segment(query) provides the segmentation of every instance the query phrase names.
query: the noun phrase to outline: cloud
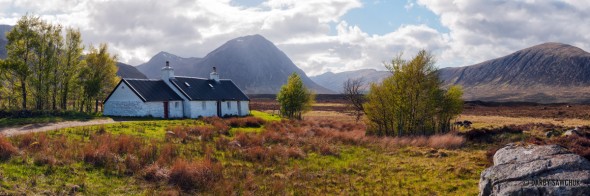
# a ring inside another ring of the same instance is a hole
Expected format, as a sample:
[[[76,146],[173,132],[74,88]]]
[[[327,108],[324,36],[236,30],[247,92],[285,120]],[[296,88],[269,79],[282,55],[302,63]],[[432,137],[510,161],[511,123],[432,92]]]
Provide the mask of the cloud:
[[[589,50],[590,44],[590,21],[590,2],[581,0],[543,1],[528,0],[508,1],[469,0],[409,0],[401,3],[409,13],[426,7],[439,17],[441,25],[447,29],[443,32],[434,27],[423,24],[404,24],[388,33],[380,35],[371,35],[358,26],[350,24],[342,18],[353,9],[365,9],[360,0],[268,0],[256,6],[242,6],[231,0],[170,0],[165,2],[154,0],[128,0],[124,1],[104,0],[60,0],[48,1],[26,0],[0,0],[0,23],[14,24],[21,16],[27,13],[38,15],[48,21],[78,28],[82,31],[84,43],[97,45],[104,42],[109,44],[112,52],[118,55],[120,61],[135,65],[142,63],[160,51],[167,51],[185,57],[202,57],[229,40],[244,35],[261,34],[274,43],[288,55],[296,64],[311,76],[328,71],[344,71],[365,68],[383,69],[382,63],[402,51],[409,57],[422,48],[431,51],[437,56],[439,66],[458,66],[467,65],[502,56],[523,48],[549,41],[568,43]],[[383,2],[377,1],[364,2],[378,4]]]
[[[536,1],[532,0],[522,1],[454,0],[418,0],[419,4],[425,6],[436,14],[440,16],[442,25],[446,26],[450,30],[449,37],[449,49],[441,53],[441,60],[455,66],[467,65],[502,56],[523,48],[546,42],[560,42],[575,45],[588,51],[590,47],[590,23],[590,12],[586,12],[590,6],[589,1]]]

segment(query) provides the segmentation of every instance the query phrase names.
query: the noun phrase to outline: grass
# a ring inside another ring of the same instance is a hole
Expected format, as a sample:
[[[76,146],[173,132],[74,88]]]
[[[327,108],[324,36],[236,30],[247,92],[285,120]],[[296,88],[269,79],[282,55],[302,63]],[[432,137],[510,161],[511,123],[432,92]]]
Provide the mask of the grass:
[[[21,135],[2,140],[18,149],[19,154],[12,153],[8,159],[0,162],[0,194],[68,194],[74,191],[89,195],[120,194],[140,195],[197,194],[230,195],[265,195],[290,194],[301,195],[334,194],[459,194],[476,194],[479,175],[486,163],[485,150],[465,147],[462,138],[449,135],[418,138],[379,138],[364,136],[364,128],[362,124],[322,120],[288,121],[260,112],[253,112],[253,117],[234,119],[207,118],[199,120],[156,120],[70,128],[51,132]]]
[[[544,118],[522,117],[516,117],[494,116],[485,116],[465,115],[461,115],[458,119],[458,121],[468,120],[473,122],[472,127],[475,128],[487,128],[500,127],[508,125],[521,125],[535,123],[542,123],[559,125],[564,126],[571,126],[590,125],[590,120],[578,119],[566,119]]]

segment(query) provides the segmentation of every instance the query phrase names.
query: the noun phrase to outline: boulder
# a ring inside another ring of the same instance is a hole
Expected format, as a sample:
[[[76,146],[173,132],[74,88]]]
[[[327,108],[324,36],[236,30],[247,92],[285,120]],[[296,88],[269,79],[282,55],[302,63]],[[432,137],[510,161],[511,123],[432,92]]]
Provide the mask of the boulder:
[[[584,158],[568,151],[564,148],[558,145],[528,146],[519,146],[510,144],[496,152],[493,158],[494,166],[486,169],[482,172],[479,184],[480,195],[587,195],[590,191],[590,162]]]

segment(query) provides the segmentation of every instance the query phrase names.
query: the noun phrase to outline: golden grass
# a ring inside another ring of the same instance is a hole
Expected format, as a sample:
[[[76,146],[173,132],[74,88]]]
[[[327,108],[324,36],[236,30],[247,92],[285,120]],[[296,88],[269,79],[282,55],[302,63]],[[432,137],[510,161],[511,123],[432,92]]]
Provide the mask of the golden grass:
[[[461,115],[457,120],[459,121],[468,120],[474,123],[472,125],[473,128],[500,127],[506,125],[520,125],[534,123],[539,123],[552,124],[564,126],[568,127],[579,126],[590,125],[590,120],[576,119],[562,119],[544,118],[522,117],[515,117],[493,116],[488,116],[466,115]]]

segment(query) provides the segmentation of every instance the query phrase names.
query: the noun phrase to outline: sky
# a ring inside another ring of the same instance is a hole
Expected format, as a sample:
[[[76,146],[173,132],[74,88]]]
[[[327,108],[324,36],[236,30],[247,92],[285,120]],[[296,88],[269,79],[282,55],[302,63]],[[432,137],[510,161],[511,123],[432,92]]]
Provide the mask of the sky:
[[[111,52],[117,55],[119,61],[133,65],[140,65],[162,50],[184,57],[202,57],[231,39],[247,35],[259,34],[271,41],[291,58],[295,64],[309,75],[317,75],[328,71],[337,72],[369,68],[384,70],[383,64],[402,52],[405,58],[411,58],[418,50],[425,49],[435,56],[439,67],[453,67],[470,65],[509,54],[518,50],[547,42],[559,42],[569,44],[590,51],[590,1],[582,0],[356,0],[133,0],[0,0],[0,24],[14,25],[19,18],[27,13],[39,16],[49,22],[80,29],[85,44],[108,43]]]

